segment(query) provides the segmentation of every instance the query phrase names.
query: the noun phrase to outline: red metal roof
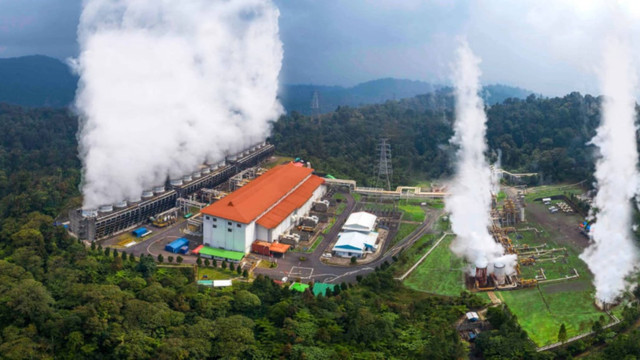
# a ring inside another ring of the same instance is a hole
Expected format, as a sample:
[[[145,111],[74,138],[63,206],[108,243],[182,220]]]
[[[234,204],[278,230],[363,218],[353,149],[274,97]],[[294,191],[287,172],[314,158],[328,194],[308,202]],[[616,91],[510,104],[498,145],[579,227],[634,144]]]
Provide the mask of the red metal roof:
[[[290,246],[291,245],[279,243],[272,243],[270,247],[270,251],[273,252],[280,253],[284,254],[285,253],[289,250]]]
[[[258,219],[257,224],[258,224],[268,229],[273,229],[279,224],[296,209],[300,207],[310,198],[313,193],[320,185],[324,183],[325,180],[315,175],[312,175],[300,186],[267,213]]]
[[[201,212],[205,214],[226,219],[237,222],[248,224],[254,220],[281,199],[311,174],[313,170],[305,167],[297,167],[292,164],[278,165],[239,189],[220,200],[205,208]]]

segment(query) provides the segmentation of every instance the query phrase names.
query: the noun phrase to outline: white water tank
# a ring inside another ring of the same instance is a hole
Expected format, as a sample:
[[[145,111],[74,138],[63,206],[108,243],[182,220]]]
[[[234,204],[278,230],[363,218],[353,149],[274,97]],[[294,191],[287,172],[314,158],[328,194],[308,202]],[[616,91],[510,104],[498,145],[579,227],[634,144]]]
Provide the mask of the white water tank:
[[[82,209],[82,216],[85,217],[96,217],[98,213],[98,210],[96,209]]]
[[[111,204],[104,204],[106,205],[101,205],[99,208],[99,212],[105,213],[112,212],[113,210],[113,205]]]
[[[141,201],[141,197],[139,196],[135,196],[131,198],[130,198],[128,202],[129,202],[129,204],[133,203],[137,203]]]
[[[504,263],[500,262],[496,262],[495,264],[494,262],[494,274],[499,285],[504,285],[506,281],[506,268]]]

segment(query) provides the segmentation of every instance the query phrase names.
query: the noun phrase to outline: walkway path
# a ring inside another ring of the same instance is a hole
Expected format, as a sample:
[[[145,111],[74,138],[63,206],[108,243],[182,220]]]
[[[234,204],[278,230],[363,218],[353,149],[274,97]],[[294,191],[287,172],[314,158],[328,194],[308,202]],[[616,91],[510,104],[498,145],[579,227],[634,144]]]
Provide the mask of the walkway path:
[[[445,237],[449,235],[454,235],[451,233],[445,232],[439,240],[421,257],[410,269],[401,276],[395,279],[402,281],[407,277],[411,274],[410,273],[414,271],[426,258],[442,241]]]

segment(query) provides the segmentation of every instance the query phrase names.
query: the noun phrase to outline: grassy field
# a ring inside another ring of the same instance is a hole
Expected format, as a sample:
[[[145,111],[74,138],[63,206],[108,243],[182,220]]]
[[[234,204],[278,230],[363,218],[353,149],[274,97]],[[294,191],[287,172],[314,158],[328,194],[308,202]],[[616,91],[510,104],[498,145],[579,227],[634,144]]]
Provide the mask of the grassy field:
[[[556,195],[565,195],[569,196],[569,194],[580,194],[585,191],[579,186],[573,185],[549,185],[547,186],[543,186],[535,187],[527,189],[527,193],[525,196],[525,200],[529,202],[535,200],[533,199],[548,197]]]
[[[294,160],[294,158],[292,157],[278,156],[274,156],[274,157],[262,166],[263,167],[267,169],[270,169],[278,165],[290,162]]]
[[[405,285],[416,290],[443,295],[454,296],[459,295],[464,288],[464,277],[463,273],[465,265],[463,261],[452,253],[448,247],[455,236],[447,236],[432,252],[411,274],[404,282]]]
[[[310,248],[306,248],[298,247],[295,249],[291,250],[292,252],[309,253],[313,253],[315,250],[317,248],[324,238],[324,236],[323,235],[319,235],[311,246]]]
[[[538,288],[513,291],[496,292],[497,296],[503,300],[517,317],[520,324],[530,337],[538,346],[542,346],[557,342],[557,337],[560,326],[563,322],[567,329],[567,336],[572,337],[590,331],[592,323],[602,315],[606,315],[595,307],[593,299],[593,288],[590,282],[581,280],[559,283],[542,285]]]
[[[396,234],[392,240],[392,241],[389,246],[391,247],[406,237],[416,229],[419,225],[417,224],[401,223],[397,233]]]
[[[240,276],[234,271],[224,270],[220,268],[212,268],[198,267],[198,280],[202,280],[204,275],[207,275],[207,280],[226,280]]]
[[[425,234],[412,245],[409,249],[404,251],[400,257],[399,261],[394,265],[394,273],[399,276],[405,273],[409,268],[415,264],[420,257],[428,250],[435,240],[439,235],[437,234]]]
[[[405,213],[403,219],[413,221],[419,222],[423,222],[425,218],[425,213],[422,207],[415,205],[400,205],[397,207]]]

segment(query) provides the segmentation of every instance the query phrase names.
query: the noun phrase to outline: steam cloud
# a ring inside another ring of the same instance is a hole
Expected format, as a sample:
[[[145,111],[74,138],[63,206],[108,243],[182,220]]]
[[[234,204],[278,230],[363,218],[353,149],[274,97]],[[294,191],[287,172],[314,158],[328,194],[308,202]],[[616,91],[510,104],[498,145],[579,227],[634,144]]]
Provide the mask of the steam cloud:
[[[456,174],[450,187],[450,195],[446,202],[446,208],[451,214],[452,229],[457,235],[451,246],[452,251],[472,263],[485,263],[492,264],[496,261],[503,262],[510,273],[515,265],[515,255],[504,255],[504,248],[494,241],[488,230],[490,224],[492,177],[491,170],[485,157],[487,146],[485,139],[487,120],[482,99],[478,95],[481,88],[479,79],[481,74],[479,67],[480,59],[475,56],[465,41],[458,47],[454,75],[456,102],[456,117],[454,125],[454,135],[450,142],[458,146]]]
[[[586,262],[593,273],[597,298],[605,302],[613,302],[624,290],[626,285],[625,277],[634,271],[639,259],[630,230],[632,225],[631,200],[636,195],[638,179],[637,163],[638,155],[636,143],[635,108],[636,74],[632,64],[631,49],[628,43],[617,38],[613,38],[606,42],[603,57],[602,69],[599,75],[604,99],[602,121],[592,142],[600,149],[600,156],[596,164],[595,176],[598,186],[598,191],[593,204],[598,209],[597,220],[591,227],[591,244],[580,257]]]
[[[78,30],[80,55],[72,64],[81,77],[75,103],[82,124],[79,132],[80,154],[84,165],[83,180],[84,208],[92,208],[126,199],[138,198],[143,190],[164,183],[168,177],[179,177],[194,172],[204,161],[215,162],[222,160],[226,153],[234,153],[263,140],[269,133],[269,121],[277,118],[283,111],[276,98],[283,52],[278,33],[278,9],[268,0],[240,0],[228,1],[192,0],[187,2],[168,0],[85,0]]]

